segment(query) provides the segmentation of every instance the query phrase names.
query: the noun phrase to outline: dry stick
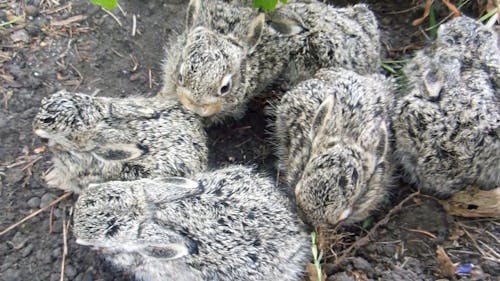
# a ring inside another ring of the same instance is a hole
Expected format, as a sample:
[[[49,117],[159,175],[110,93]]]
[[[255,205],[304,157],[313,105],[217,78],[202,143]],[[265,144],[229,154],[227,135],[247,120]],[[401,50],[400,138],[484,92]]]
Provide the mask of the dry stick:
[[[152,84],[153,82],[152,77],[152,73],[151,69],[148,70],[149,83],[149,87],[151,90],[153,86]]]
[[[365,236],[355,241],[340,257],[335,263],[339,264],[346,259],[349,254],[353,254],[358,248],[367,244],[370,240],[370,238],[375,232],[378,228],[388,223],[388,222],[392,215],[402,209],[403,205],[407,202],[420,194],[420,192],[418,191],[411,194],[390,210],[384,218],[375,224]]]
[[[422,234],[434,239],[437,239],[437,237],[433,234],[431,232],[419,229],[414,229],[404,228],[404,227],[402,228],[408,231]]]
[[[132,36],[134,37],[136,33],[136,16],[137,15],[133,14],[132,19]]]
[[[65,221],[66,215],[66,209],[64,206],[63,210],[63,214],[62,218],[63,222],[62,221],[63,241],[63,251],[61,265],[60,281],[64,281],[64,277],[65,261],[68,250],[67,249],[67,232],[69,224],[67,225]]]
[[[68,192],[56,199],[46,206],[32,213],[16,223],[10,226],[6,229],[1,232],[0,231],[0,236],[1,236],[7,233],[20,225],[36,216],[42,212],[45,211],[51,207],[55,205],[61,201],[69,197],[72,193]]]

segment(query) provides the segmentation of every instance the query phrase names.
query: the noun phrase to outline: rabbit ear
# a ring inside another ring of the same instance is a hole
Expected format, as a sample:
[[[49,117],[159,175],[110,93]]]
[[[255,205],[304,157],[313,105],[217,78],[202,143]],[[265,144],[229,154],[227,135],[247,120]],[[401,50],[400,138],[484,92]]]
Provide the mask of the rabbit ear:
[[[93,151],[95,155],[103,159],[110,161],[122,161],[134,159],[140,157],[148,152],[148,147],[140,144],[130,144],[119,143],[115,144],[110,144],[100,147]]]
[[[440,97],[441,92],[444,82],[444,75],[440,68],[434,65],[425,73],[423,78],[425,87],[429,98],[432,100],[438,100]]]
[[[189,4],[188,5],[186,19],[186,25],[187,29],[191,29],[194,26],[197,19],[201,4],[201,0],[190,0]]]
[[[170,202],[202,193],[204,190],[203,185],[196,181],[187,178],[179,177],[165,177],[163,178],[156,178],[152,179],[153,185],[160,187],[158,188],[146,188],[145,193],[151,202],[158,204]]]
[[[320,133],[327,125],[328,121],[330,118],[332,114],[334,103],[333,97],[330,94],[323,102],[318,109],[313,119],[311,130],[310,134],[312,139]]]
[[[180,258],[184,256],[194,254],[198,252],[198,244],[185,235],[176,231],[171,229],[168,224],[162,223],[159,225],[154,219],[144,222],[140,227],[139,238],[144,240],[144,247],[139,251],[144,255],[155,258],[165,260],[172,260]]]
[[[361,145],[366,149],[375,153],[375,154],[380,161],[384,160],[388,150],[388,130],[386,124],[383,122],[379,122],[375,123],[373,122],[367,125],[365,130],[362,133],[360,137]]]
[[[250,24],[248,29],[246,41],[248,48],[248,49],[251,53],[256,46],[260,41],[261,37],[262,36],[265,24],[265,15],[264,13],[260,13],[257,17],[254,18]]]
[[[297,13],[290,11],[284,12],[278,9],[273,11],[269,13],[269,22],[270,26],[278,32],[284,35],[295,35],[301,33],[305,29],[306,29],[305,25],[300,17]]]

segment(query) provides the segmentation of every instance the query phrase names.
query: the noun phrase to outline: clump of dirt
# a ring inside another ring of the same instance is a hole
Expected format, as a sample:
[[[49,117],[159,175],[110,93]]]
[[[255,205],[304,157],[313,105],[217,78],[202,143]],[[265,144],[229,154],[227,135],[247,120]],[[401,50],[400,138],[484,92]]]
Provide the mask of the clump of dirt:
[[[120,9],[114,9],[110,15],[85,0],[29,0],[23,1],[5,0],[0,2],[0,91],[2,100],[0,107],[0,231],[32,212],[47,205],[64,193],[47,187],[41,177],[50,165],[50,155],[32,132],[31,123],[43,98],[61,89],[117,97],[155,94],[161,86],[161,61],[164,56],[164,46],[182,27],[187,1],[122,1]],[[414,195],[398,208],[398,204],[413,192],[402,185],[394,189],[392,196],[374,217],[372,225],[365,229],[361,225],[348,229],[337,229],[324,237],[338,243],[324,248],[322,266],[328,280],[433,280],[441,276],[437,269],[436,248],[440,244],[452,261],[460,264],[473,263],[476,271],[463,277],[456,275],[449,278],[496,280],[500,273],[498,257],[500,225],[499,220],[460,219],[448,216],[434,199],[420,195]],[[74,195],[0,237],[0,281],[27,280],[60,280],[65,242],[67,247],[63,273],[64,280],[88,281],[93,280],[133,280],[127,272],[116,271],[105,262],[99,253],[76,244],[71,232],[71,214]],[[215,167],[236,163],[255,165],[262,171],[278,178],[274,169],[275,161],[269,136],[267,116],[262,112],[267,101],[261,99],[253,101],[244,119],[213,127],[210,131],[210,166]],[[412,27],[411,22],[423,14],[423,1],[366,1],[376,13],[381,25],[385,58],[393,60],[410,57],[414,50],[422,47],[427,41],[423,27]],[[448,14],[447,10],[439,8],[438,19],[443,19]],[[352,4],[356,1],[330,1],[337,5]],[[357,248],[351,244],[369,234]],[[469,4],[466,9],[472,13],[478,8]],[[66,240],[63,234],[63,226],[69,226]],[[137,26],[133,30],[134,17]]]

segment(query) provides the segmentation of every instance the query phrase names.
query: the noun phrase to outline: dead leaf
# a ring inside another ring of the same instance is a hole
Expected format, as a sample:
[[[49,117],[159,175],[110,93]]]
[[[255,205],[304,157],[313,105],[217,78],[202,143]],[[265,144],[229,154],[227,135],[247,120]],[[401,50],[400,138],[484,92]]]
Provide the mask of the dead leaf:
[[[34,153],[38,154],[41,153],[45,152],[46,148],[45,146],[40,146],[42,147],[38,147],[34,149]]]
[[[445,210],[451,215],[466,217],[500,217],[500,188],[498,187],[492,190],[481,190],[476,187],[470,187],[455,194],[448,200],[441,200],[439,201]]]
[[[444,250],[442,246],[438,245],[436,251],[436,259],[438,264],[438,268],[437,269],[440,275],[444,277],[453,278],[451,279],[455,280],[456,267],[453,264],[451,260],[447,254]]]
[[[307,276],[307,280],[310,281],[318,281],[317,278],[317,271],[315,265],[311,263],[308,263],[306,267]],[[325,281],[326,279],[326,274],[323,272],[322,271],[321,281]]]

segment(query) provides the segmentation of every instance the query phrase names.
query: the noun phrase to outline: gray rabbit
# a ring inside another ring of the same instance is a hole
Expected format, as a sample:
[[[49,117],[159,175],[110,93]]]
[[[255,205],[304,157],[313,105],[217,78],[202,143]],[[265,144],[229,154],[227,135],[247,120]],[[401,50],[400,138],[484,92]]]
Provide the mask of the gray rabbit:
[[[95,97],[79,93],[72,93],[62,90],[43,100],[40,110],[34,121],[34,132],[48,142],[48,146],[53,153],[53,168],[45,177],[48,185],[78,193],[90,183],[112,180],[130,180],[152,176],[189,176],[206,168],[208,159],[207,138],[199,117],[183,108],[180,104],[153,98],[119,98]]]
[[[396,155],[403,168],[405,179],[425,192],[444,198],[448,197],[470,185],[488,189],[500,186],[500,54],[497,42],[498,38],[495,31],[470,18],[460,17],[443,24],[438,30],[438,37],[434,43],[418,53],[403,70],[408,82],[404,90],[404,95],[398,100],[394,117],[394,124],[396,147]]]
[[[137,279],[146,281],[159,280],[195,281],[200,280],[286,280],[300,280],[310,256],[309,238],[304,226],[293,211],[291,201],[269,179],[256,174],[250,167],[232,166],[215,171],[199,173],[195,180],[179,177],[167,177],[121,182],[115,181],[91,185],[80,195],[75,207],[74,220],[74,233],[78,243],[102,249],[110,261],[118,267],[133,272]]]
[[[392,84],[381,75],[360,75],[352,71],[339,68],[321,69],[314,77],[299,84],[284,95],[279,103],[272,108],[276,118],[274,126],[280,170],[284,172],[288,185],[294,190],[296,201],[308,221],[314,225],[335,224],[339,222],[352,223],[363,219],[380,203],[392,181],[391,148],[389,141],[390,116],[393,104]]]
[[[186,30],[169,49],[164,67],[164,86],[159,94],[168,97],[176,94],[184,106],[202,116],[206,117],[209,122],[223,121],[226,117],[238,117],[242,115],[249,100],[264,91],[269,86],[277,82],[285,89],[309,77],[321,68],[331,66],[340,66],[363,73],[374,73],[380,66],[380,53],[379,33],[375,17],[366,5],[360,4],[346,8],[336,8],[317,1],[306,3],[295,2],[280,6],[274,11],[265,15],[251,8],[217,1],[191,0],[187,10]]]

